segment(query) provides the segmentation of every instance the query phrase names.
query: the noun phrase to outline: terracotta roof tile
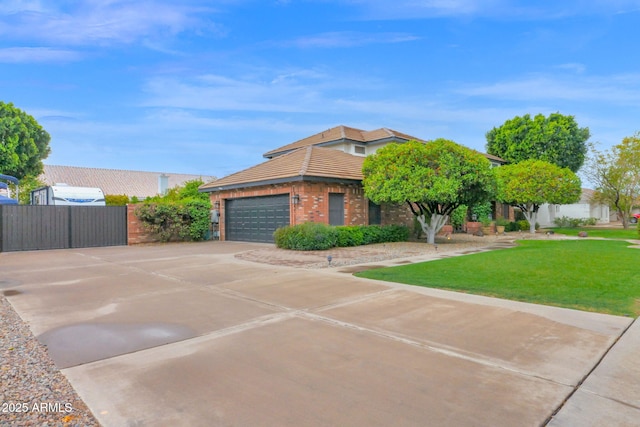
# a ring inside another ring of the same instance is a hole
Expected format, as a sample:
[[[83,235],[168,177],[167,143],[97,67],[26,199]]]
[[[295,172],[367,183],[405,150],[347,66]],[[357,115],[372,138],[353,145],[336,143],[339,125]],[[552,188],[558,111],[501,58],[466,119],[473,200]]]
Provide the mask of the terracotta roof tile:
[[[389,138],[395,138],[403,140],[419,139],[387,128],[383,128],[372,131],[366,131],[341,125],[308,137],[265,153],[264,156],[270,158],[296,149],[314,145],[323,145],[342,141],[346,139],[364,143],[368,143]]]
[[[73,166],[44,165],[44,172],[38,177],[48,185],[59,183],[65,183],[72,186],[95,187],[101,188],[106,195],[119,195],[123,194],[141,199],[157,195],[159,191],[159,177],[163,172],[151,172],[124,170],[77,167]],[[213,181],[216,177],[187,174],[165,173],[168,177],[168,187],[171,188],[182,184],[187,181],[201,179],[205,182]]]
[[[361,171],[364,157],[351,155],[340,151],[321,147],[310,146],[305,148],[298,149],[274,158],[252,167],[222,178],[216,181],[200,186],[201,190],[214,191],[219,188],[232,187],[248,184],[247,186],[279,180],[296,179],[315,177],[354,180],[358,181],[363,179]]]

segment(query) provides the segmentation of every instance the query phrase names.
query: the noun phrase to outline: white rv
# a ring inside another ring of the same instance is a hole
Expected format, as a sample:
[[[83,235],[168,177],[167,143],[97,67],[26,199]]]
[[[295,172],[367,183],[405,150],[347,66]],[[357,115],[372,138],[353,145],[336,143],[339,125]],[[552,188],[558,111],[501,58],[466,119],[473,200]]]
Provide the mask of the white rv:
[[[82,187],[75,187],[63,184],[56,184],[51,186],[43,187],[36,189],[31,192],[31,205],[51,205],[62,206],[66,205],[79,206],[106,206],[104,192],[100,188]]]

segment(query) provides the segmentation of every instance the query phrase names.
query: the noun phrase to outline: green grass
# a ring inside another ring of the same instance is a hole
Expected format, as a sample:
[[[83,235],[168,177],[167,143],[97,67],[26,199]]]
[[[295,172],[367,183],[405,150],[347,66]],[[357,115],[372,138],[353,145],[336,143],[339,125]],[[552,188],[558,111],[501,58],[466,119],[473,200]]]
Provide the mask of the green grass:
[[[571,228],[549,228],[556,233],[563,234],[570,236],[577,236],[580,231],[586,231],[589,237],[597,237],[615,239],[640,239],[636,225],[637,224],[631,224],[629,229],[615,228],[608,229],[608,228],[589,227]]]
[[[628,242],[612,240],[570,240],[560,241],[522,240],[515,248],[492,251],[416,264],[364,271],[356,276],[427,287],[438,288],[528,302],[611,314],[635,316],[640,315],[640,249],[630,248]]]

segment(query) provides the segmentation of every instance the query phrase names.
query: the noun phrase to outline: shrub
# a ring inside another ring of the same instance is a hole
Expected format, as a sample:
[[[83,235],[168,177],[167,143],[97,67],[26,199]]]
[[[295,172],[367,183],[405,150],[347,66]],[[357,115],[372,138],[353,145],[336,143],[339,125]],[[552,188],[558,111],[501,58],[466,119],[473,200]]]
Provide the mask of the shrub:
[[[209,229],[209,216],[210,202],[196,199],[188,199],[178,203],[172,202],[150,203],[146,203],[136,208],[135,213],[138,219],[142,222],[143,228],[153,234],[162,242],[166,242],[172,240],[191,240],[195,241],[204,240],[205,236]]]
[[[189,240],[198,241],[204,240],[209,230],[210,224],[210,209],[211,205],[209,200],[195,199],[190,199],[183,201],[184,205],[185,215],[183,215],[183,220],[189,229]]]
[[[280,227],[274,233],[275,245],[280,248],[296,250],[323,250],[338,246],[339,247],[356,246],[367,244],[400,241],[406,241],[409,237],[410,231],[408,226],[396,225],[381,226],[377,225],[363,226],[330,226],[325,224],[308,222],[300,225]]]
[[[592,226],[597,224],[597,218],[571,218],[566,216],[562,216],[564,217],[554,219],[554,224],[558,227],[572,228],[576,228],[582,226]]]
[[[308,223],[301,224],[294,226],[287,226],[279,228],[274,232],[274,237],[276,246],[287,249],[300,250],[324,250],[336,246],[337,240],[337,232],[334,227],[320,223],[306,222]]]
[[[489,218],[491,217],[492,213],[492,206],[491,202],[484,202],[471,207],[471,214],[476,215],[477,221],[481,221],[486,220],[490,222]]]
[[[515,222],[508,222],[505,226],[505,231],[507,232],[511,232],[520,230],[520,227],[518,223],[518,222],[513,221]]]
[[[453,226],[454,230],[460,230],[462,229],[467,217],[467,213],[468,209],[466,205],[461,205],[452,212],[450,216],[451,225]]]
[[[409,237],[409,230],[407,226],[401,225],[388,225],[381,228],[382,233],[380,241],[376,242],[377,243],[406,241]]]
[[[336,246],[340,247],[344,247],[359,246],[363,244],[364,240],[364,234],[361,226],[339,226],[335,228],[337,233],[336,240]]]
[[[123,206],[129,203],[129,197],[126,195],[105,195],[105,201],[106,205],[111,206]]]
[[[371,225],[367,226],[362,226],[363,238],[363,245],[373,244],[381,242],[383,238],[383,230],[382,226],[376,225]]]
[[[518,222],[517,220],[518,229],[521,231],[529,231],[530,227],[530,223],[526,220],[519,220]],[[539,229],[539,225],[536,221],[535,228],[537,230]]]

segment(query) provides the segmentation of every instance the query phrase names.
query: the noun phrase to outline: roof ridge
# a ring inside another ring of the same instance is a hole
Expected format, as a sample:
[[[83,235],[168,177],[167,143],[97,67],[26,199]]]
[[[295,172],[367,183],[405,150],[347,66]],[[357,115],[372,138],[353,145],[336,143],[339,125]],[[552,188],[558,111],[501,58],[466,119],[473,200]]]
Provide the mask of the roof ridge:
[[[78,166],[66,165],[62,165],[44,164],[43,166],[47,167],[62,168],[68,168],[89,170],[98,171],[112,171],[130,173],[159,174],[184,175],[189,175],[205,177],[212,177],[212,175],[195,173],[172,172],[146,171],[141,170],[119,169],[114,168],[94,167]]]
[[[301,165],[301,167],[299,173],[300,176],[304,176],[307,171],[311,159],[312,151],[314,147],[310,146],[306,148],[307,153],[306,151],[305,157]]]

